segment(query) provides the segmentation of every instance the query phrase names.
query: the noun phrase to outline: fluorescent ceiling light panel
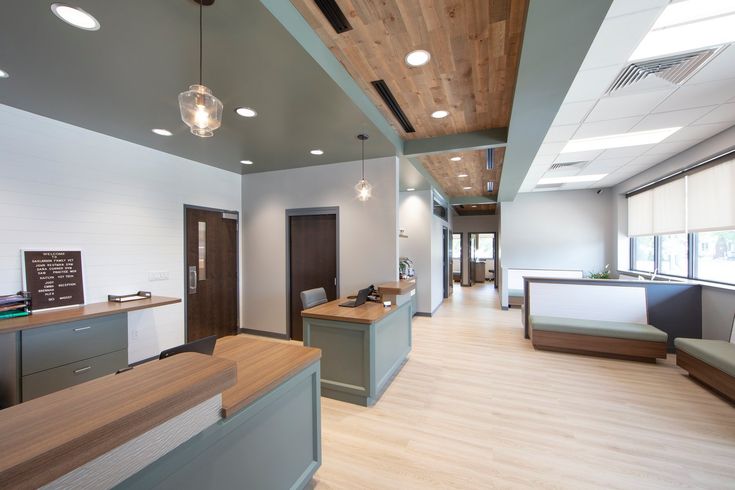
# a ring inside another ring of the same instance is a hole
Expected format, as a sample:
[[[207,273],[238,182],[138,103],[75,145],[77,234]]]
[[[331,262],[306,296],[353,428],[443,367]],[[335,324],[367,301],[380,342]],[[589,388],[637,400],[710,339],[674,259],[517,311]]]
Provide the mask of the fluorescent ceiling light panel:
[[[592,175],[584,175],[561,177],[551,177],[543,178],[538,181],[537,185],[542,185],[559,184],[572,183],[593,182],[598,181],[607,176],[609,174],[596,174]]]
[[[686,23],[690,23],[714,17],[735,13],[735,3],[731,0],[688,0],[670,4],[659,17],[651,30],[663,28]]]
[[[633,132],[612,135],[571,140],[564,146],[560,153],[568,153],[588,151],[637,146],[659,143],[681,129],[681,127],[672,127],[653,130]]]
[[[663,13],[652,30],[647,34],[631,56],[630,61],[640,60],[658,57],[735,42],[735,1],[728,0],[729,6],[722,6],[711,16],[694,9],[694,4],[700,9],[711,0],[690,1],[672,4]],[[668,14],[669,9],[677,8],[674,13]]]

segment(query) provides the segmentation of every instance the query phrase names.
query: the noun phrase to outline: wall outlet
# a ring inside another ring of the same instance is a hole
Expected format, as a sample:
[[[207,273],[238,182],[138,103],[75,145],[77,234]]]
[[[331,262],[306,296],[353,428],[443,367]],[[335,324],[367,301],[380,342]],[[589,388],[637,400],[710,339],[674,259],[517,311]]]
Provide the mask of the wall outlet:
[[[155,281],[162,281],[169,280],[169,272],[167,271],[149,271],[148,276],[148,280],[152,282]]]

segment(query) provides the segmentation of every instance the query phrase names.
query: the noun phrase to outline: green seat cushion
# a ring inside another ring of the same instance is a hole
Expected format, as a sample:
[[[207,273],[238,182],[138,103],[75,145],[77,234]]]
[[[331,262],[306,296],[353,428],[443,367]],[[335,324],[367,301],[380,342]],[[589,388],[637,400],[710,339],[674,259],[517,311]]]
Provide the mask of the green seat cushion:
[[[522,289],[509,289],[508,292],[509,297],[524,297],[524,290]]]
[[[639,323],[618,322],[545,316],[531,315],[530,322],[532,329],[536,330],[575,334],[626,339],[659,342],[667,342],[668,334],[650,325]]]
[[[734,377],[735,377],[735,344],[726,341],[683,338],[675,338],[675,345],[677,350],[681,350],[694,357]]]

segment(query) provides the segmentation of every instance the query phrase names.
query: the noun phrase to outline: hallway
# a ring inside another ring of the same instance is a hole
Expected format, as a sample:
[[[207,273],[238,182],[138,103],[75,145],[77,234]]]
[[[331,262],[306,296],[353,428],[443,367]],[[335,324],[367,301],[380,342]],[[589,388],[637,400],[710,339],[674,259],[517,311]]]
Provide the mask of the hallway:
[[[701,488],[731,488],[735,481],[735,419],[732,406],[687,378],[671,359],[650,364],[535,351],[523,336],[519,309],[501,311],[497,292],[490,283],[465,289],[455,284],[454,293],[432,318],[415,317],[413,328],[413,350],[407,363],[376,405],[368,409],[322,397],[323,463],[313,482],[318,489],[365,488],[496,488],[525,487],[594,488],[668,488],[682,486]]]

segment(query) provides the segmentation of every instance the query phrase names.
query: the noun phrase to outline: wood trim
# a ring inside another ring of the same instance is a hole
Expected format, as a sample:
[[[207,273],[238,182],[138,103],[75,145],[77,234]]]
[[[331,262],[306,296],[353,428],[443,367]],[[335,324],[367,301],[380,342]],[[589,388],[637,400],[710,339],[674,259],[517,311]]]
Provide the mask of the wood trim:
[[[164,360],[145,364],[119,375],[110,375],[32,400],[0,411],[0,488],[36,488],[49,482],[115,448],[235,385],[237,374],[236,364],[230,360],[193,353],[184,353]]]
[[[691,355],[686,352],[681,350],[676,350],[676,364],[688,372],[691,377],[701,382],[720,394],[735,402],[735,378],[724,372]]]
[[[377,288],[381,294],[385,294],[400,295],[406,294],[415,289],[416,285],[416,279],[400,279],[402,280],[382,284],[378,285]]]
[[[78,307],[66,308],[57,310],[36,312],[29,316],[0,320],[0,333],[18,331],[72,321],[83,320],[112,315],[120,313],[180,303],[181,299],[177,298],[157,296],[150,297],[152,298],[122,303],[106,302],[94,303]]]
[[[379,321],[397,309],[397,306],[385,307],[382,304],[368,301],[363,305],[354,308],[342,307],[338,305],[351,300],[345,297],[302,311],[302,317],[367,324],[374,323]]]
[[[215,357],[232,361],[236,364],[238,382],[223,393],[222,409],[223,417],[230,417],[271,391],[276,387],[321,358],[321,350],[319,349],[286,343],[256,339],[240,336],[232,336],[218,339],[214,354]]]
[[[667,342],[658,342],[616,338],[536,330],[531,329],[531,338],[533,347],[540,350],[553,350],[565,352],[620,358],[634,360],[649,360],[653,361],[657,358],[665,359],[667,352]]]

